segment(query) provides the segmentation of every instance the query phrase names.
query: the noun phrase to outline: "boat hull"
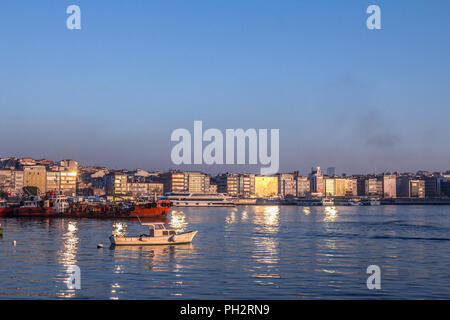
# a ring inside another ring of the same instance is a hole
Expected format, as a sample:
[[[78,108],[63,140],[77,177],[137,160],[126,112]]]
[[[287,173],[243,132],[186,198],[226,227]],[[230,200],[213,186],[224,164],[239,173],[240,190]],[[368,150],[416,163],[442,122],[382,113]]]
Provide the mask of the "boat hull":
[[[139,236],[141,237],[129,237],[114,235],[110,236],[110,240],[112,245],[121,246],[127,246],[136,245],[140,246],[147,245],[167,245],[182,244],[191,243],[193,239],[197,233],[197,230],[192,232],[187,232],[174,235],[155,237]]]

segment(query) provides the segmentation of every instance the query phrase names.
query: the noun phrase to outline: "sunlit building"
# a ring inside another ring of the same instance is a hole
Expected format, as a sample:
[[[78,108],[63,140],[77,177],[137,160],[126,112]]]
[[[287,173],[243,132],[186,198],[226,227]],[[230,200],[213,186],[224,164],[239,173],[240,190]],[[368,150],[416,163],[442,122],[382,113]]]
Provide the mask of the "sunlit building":
[[[325,178],[324,181],[324,192],[325,196],[330,197],[334,197],[336,194],[336,179],[332,178]]]
[[[396,186],[396,175],[383,175],[383,197],[386,198],[395,198],[397,197]]]
[[[42,194],[46,192],[46,183],[47,181],[46,170],[45,166],[40,166],[37,165],[33,166],[24,166],[24,187],[28,187],[29,186],[38,188],[40,192]]]
[[[256,197],[261,198],[276,197],[278,194],[278,177],[276,176],[270,176],[256,175],[255,178],[255,191]]]

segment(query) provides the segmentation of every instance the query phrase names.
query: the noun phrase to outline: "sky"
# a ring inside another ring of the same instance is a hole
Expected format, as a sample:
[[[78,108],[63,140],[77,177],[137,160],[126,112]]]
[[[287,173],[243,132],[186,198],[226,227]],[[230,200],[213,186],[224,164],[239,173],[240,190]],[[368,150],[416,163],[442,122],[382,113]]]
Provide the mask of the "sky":
[[[362,173],[390,171],[450,170],[449,126],[450,114],[450,1],[408,1],[238,0],[91,1],[73,0],[34,1],[2,0],[0,4],[0,158],[9,156],[60,159],[73,158],[85,165],[103,165],[113,169],[130,169],[165,170],[169,169],[200,170],[210,173],[222,171],[255,171],[260,166],[176,166],[171,161],[170,153],[175,143],[170,141],[171,133],[179,127],[193,131],[194,120],[202,120],[204,129],[275,128],[280,130],[280,172],[298,170],[306,174],[312,166],[336,167],[337,173]],[[81,7],[81,30],[66,29],[66,8],[73,3]],[[368,30],[366,7],[376,3],[381,9],[381,30]]]

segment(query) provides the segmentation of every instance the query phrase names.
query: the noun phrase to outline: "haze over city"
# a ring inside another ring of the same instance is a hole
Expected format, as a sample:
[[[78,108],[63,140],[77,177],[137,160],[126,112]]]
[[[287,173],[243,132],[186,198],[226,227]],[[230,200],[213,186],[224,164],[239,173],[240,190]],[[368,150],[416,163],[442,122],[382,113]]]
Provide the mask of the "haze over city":
[[[356,173],[418,170],[441,171],[450,170],[450,150],[447,146],[450,92],[449,70],[450,43],[441,35],[449,33],[448,14],[450,7],[449,1],[418,2],[414,1],[382,2],[382,30],[370,31],[365,26],[367,1],[337,2],[333,3],[288,1],[228,2],[221,3],[206,1],[137,2],[130,5],[120,2],[76,1],[82,10],[82,30],[73,31],[65,29],[66,9],[71,1],[37,2],[14,1],[0,3],[0,34],[2,39],[0,89],[0,158],[9,156],[58,159],[73,158],[86,165],[102,165],[112,168],[124,168],[200,170],[211,173],[227,171],[257,172],[260,166],[176,166],[171,163],[171,132],[178,128],[192,129],[194,120],[202,120],[206,128],[276,128],[280,129],[280,172],[298,170],[305,174],[315,165],[336,167],[338,173]]]

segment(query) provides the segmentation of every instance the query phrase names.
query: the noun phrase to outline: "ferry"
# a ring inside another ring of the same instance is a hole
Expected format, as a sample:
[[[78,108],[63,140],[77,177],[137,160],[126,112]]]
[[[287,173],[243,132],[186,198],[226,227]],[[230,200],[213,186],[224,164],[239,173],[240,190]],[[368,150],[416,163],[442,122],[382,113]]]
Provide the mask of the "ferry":
[[[323,204],[321,199],[299,199],[295,201],[295,204],[298,206],[322,206]]]
[[[200,193],[178,192],[171,192],[166,194],[159,199],[169,201],[175,206],[178,207],[233,207],[236,205],[233,198],[228,197],[221,193]]]
[[[132,237],[127,237],[122,235],[118,235],[113,233],[110,237],[111,245],[116,246],[147,245],[165,245],[182,244],[191,243],[198,231],[194,231],[178,233],[175,230],[166,228],[165,224],[161,223],[142,223],[143,226],[148,226],[149,230],[149,234],[142,234],[138,236]]]

